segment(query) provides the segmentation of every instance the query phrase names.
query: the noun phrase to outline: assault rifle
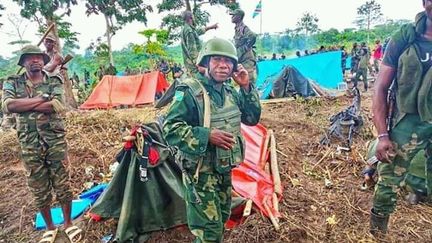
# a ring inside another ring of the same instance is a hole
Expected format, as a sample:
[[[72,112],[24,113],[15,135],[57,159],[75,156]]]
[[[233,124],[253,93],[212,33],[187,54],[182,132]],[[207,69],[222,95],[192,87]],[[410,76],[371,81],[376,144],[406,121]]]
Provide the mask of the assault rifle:
[[[334,115],[330,119],[330,126],[328,130],[319,143],[322,145],[329,145],[333,137],[343,141],[343,148],[349,151],[351,147],[353,139],[354,134],[358,133],[363,124],[363,120],[360,114],[361,112],[361,98],[360,93],[357,87],[355,87],[351,90],[354,95],[352,104],[346,109]]]

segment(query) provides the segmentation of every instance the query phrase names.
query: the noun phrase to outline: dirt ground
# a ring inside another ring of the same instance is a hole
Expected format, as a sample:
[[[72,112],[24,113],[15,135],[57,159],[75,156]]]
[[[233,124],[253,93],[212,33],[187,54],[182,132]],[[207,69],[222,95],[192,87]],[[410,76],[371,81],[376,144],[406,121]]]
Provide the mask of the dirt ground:
[[[225,235],[225,242],[371,242],[375,241],[368,233],[369,210],[371,206],[372,190],[362,191],[360,187],[362,180],[361,172],[365,163],[366,141],[373,139],[370,110],[370,93],[363,95],[362,112],[365,124],[360,134],[355,137],[352,151],[337,153],[335,144],[329,147],[318,146],[321,137],[328,127],[330,116],[346,108],[350,102],[350,98],[297,100],[263,105],[262,122],[266,127],[275,131],[279,153],[278,157],[284,192],[280,205],[281,216],[280,220],[281,230],[275,231],[269,220],[259,213],[255,213],[246,219],[245,223],[235,229],[227,231]],[[121,147],[121,138],[125,134],[124,129],[134,124],[153,120],[164,112],[149,108],[78,113],[67,114],[67,138],[69,146],[69,165],[74,195],[81,193],[85,182],[100,182],[104,180],[102,173],[106,175],[116,153]],[[0,138],[0,242],[37,242],[43,233],[33,230],[33,220],[35,212],[31,195],[27,189],[24,170],[19,160],[19,150],[17,141],[13,132],[2,132]],[[401,191],[397,211],[391,216],[389,234],[383,241],[388,242],[432,242],[432,211],[429,205],[408,206],[405,202]],[[92,222],[82,217],[80,224],[86,231],[86,238],[84,242],[100,242],[104,235],[115,234],[116,220],[110,220],[100,223]],[[150,242],[189,242],[192,238],[186,227],[180,227],[169,231],[152,233]],[[331,187],[324,186],[326,180],[331,182]],[[68,242],[59,238],[58,242]]]

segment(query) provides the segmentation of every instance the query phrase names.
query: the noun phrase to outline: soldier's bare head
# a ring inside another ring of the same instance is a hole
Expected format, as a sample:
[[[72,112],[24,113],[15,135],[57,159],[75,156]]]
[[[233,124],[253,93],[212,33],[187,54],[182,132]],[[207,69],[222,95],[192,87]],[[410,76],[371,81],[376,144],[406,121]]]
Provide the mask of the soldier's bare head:
[[[189,24],[193,24],[194,19],[193,17],[193,13],[191,11],[187,10],[182,13],[182,17],[185,22]]]

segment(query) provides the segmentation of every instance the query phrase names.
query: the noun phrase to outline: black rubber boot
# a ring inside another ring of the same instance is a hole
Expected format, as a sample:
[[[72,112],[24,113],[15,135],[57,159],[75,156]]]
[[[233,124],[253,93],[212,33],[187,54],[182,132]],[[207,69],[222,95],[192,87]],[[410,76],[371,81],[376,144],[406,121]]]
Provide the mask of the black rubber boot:
[[[427,197],[423,195],[420,193],[413,192],[409,192],[409,193],[406,197],[406,201],[411,205],[416,205],[420,203],[421,202],[426,202]]]
[[[388,215],[386,216],[375,213],[373,209],[371,209],[370,224],[370,233],[376,237],[385,235],[387,233],[389,217]]]

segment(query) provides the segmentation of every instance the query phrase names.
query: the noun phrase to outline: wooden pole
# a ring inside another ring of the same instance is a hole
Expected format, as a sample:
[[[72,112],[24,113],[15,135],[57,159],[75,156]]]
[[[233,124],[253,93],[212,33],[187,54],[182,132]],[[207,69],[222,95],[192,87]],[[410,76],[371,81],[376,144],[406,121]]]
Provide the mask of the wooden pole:
[[[274,226],[276,231],[279,231],[280,227],[279,222],[278,224],[278,219],[274,216],[267,202],[267,201],[269,197],[270,196],[266,195],[263,200],[263,204],[264,208],[269,216],[270,219],[273,225]]]
[[[278,165],[277,157],[276,142],[273,131],[271,129],[270,132],[270,151],[271,159],[270,163],[271,173],[274,184],[274,190],[277,195],[281,196],[282,194],[282,189],[281,182]]]
[[[268,149],[269,145],[270,137],[270,130],[269,130],[266,135],[264,143],[264,145],[261,156],[258,166],[260,166],[258,167],[264,170],[266,163]]]

